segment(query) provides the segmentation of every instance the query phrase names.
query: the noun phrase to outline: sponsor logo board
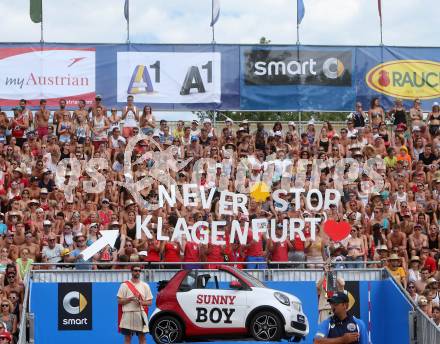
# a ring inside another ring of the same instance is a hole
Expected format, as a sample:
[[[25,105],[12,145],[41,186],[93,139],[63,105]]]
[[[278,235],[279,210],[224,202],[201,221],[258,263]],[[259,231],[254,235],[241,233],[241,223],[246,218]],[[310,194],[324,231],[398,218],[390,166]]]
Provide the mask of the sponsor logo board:
[[[95,49],[67,49],[57,48],[51,49],[17,48],[5,48],[0,50],[0,105],[11,106],[17,105],[18,101],[23,98],[28,100],[30,105],[37,105],[42,98],[47,100],[49,106],[57,105],[61,98],[65,98],[69,106],[81,98],[91,103],[95,96]]]
[[[252,50],[244,53],[245,57],[245,63],[244,80],[246,85],[308,85],[331,86],[352,86],[352,53],[347,51],[342,52],[318,51],[276,50]]]
[[[431,99],[440,97],[440,62],[425,60],[395,60],[380,64],[371,69],[366,76],[366,84],[372,89],[380,93],[393,97],[408,99],[413,99],[417,98],[424,99]]]
[[[71,330],[92,330],[92,283],[58,283],[58,330],[62,331]]]
[[[216,53],[142,52],[118,52],[117,57],[117,102],[126,102],[127,95],[134,95],[137,102],[152,103],[220,103],[221,99],[221,53]]]

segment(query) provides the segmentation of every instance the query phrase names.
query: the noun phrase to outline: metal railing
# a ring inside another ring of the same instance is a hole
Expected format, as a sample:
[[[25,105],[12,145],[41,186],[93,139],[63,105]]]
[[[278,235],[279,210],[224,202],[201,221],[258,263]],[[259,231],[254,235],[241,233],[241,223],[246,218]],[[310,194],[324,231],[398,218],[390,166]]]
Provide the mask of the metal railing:
[[[436,326],[432,319],[431,319],[422,311],[418,307],[409,314],[410,332],[410,344],[427,344],[440,343],[440,327]]]
[[[30,303],[29,301],[30,287],[29,289],[30,283],[30,273],[28,272],[25,276],[23,282],[26,287],[24,294],[22,310],[21,315],[19,327],[19,338],[17,344],[33,343],[33,341],[28,341],[27,333],[29,329],[29,333],[33,331],[27,326],[34,323],[28,321],[28,312]],[[29,337],[33,338],[33,335]]]
[[[427,314],[424,313],[414,301],[407,291],[403,288],[401,284],[397,283],[391,275],[388,270],[385,269],[385,274],[392,280],[395,285],[401,292],[411,305],[413,310],[409,312],[409,332],[410,344],[429,344],[440,343],[440,327],[436,326],[432,319],[429,318]]]

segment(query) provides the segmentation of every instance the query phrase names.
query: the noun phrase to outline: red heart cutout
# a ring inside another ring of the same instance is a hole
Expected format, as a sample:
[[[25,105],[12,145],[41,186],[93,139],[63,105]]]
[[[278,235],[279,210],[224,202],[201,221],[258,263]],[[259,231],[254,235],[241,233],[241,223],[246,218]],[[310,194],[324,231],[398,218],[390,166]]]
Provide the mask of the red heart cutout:
[[[337,222],[333,220],[327,220],[324,224],[323,230],[330,238],[331,239],[336,242],[343,240],[347,238],[351,231],[351,225],[347,222],[343,221],[339,222]]]

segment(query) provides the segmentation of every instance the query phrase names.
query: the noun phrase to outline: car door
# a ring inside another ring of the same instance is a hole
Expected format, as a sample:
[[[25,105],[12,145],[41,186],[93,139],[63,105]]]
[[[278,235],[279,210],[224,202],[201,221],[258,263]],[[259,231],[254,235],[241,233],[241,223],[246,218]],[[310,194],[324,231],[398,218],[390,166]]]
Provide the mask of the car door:
[[[243,285],[236,277],[229,273],[221,271],[222,279],[227,282],[220,282],[220,276],[218,271],[212,272],[201,272],[195,276],[195,281],[191,281],[185,282],[185,287],[180,289],[176,296],[180,306],[194,325],[204,328],[244,328],[247,311],[247,299],[249,290],[236,288],[238,284]],[[187,288],[187,284],[192,284],[191,289]]]

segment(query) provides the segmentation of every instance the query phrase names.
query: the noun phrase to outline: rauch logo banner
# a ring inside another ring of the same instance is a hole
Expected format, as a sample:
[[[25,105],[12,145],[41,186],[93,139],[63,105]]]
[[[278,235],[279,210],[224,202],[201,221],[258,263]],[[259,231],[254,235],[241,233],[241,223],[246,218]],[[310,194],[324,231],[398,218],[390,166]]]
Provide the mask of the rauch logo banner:
[[[440,62],[425,60],[396,60],[380,64],[371,69],[366,76],[366,82],[368,87],[378,92],[392,97],[396,97],[406,99],[431,99],[440,97]]]

